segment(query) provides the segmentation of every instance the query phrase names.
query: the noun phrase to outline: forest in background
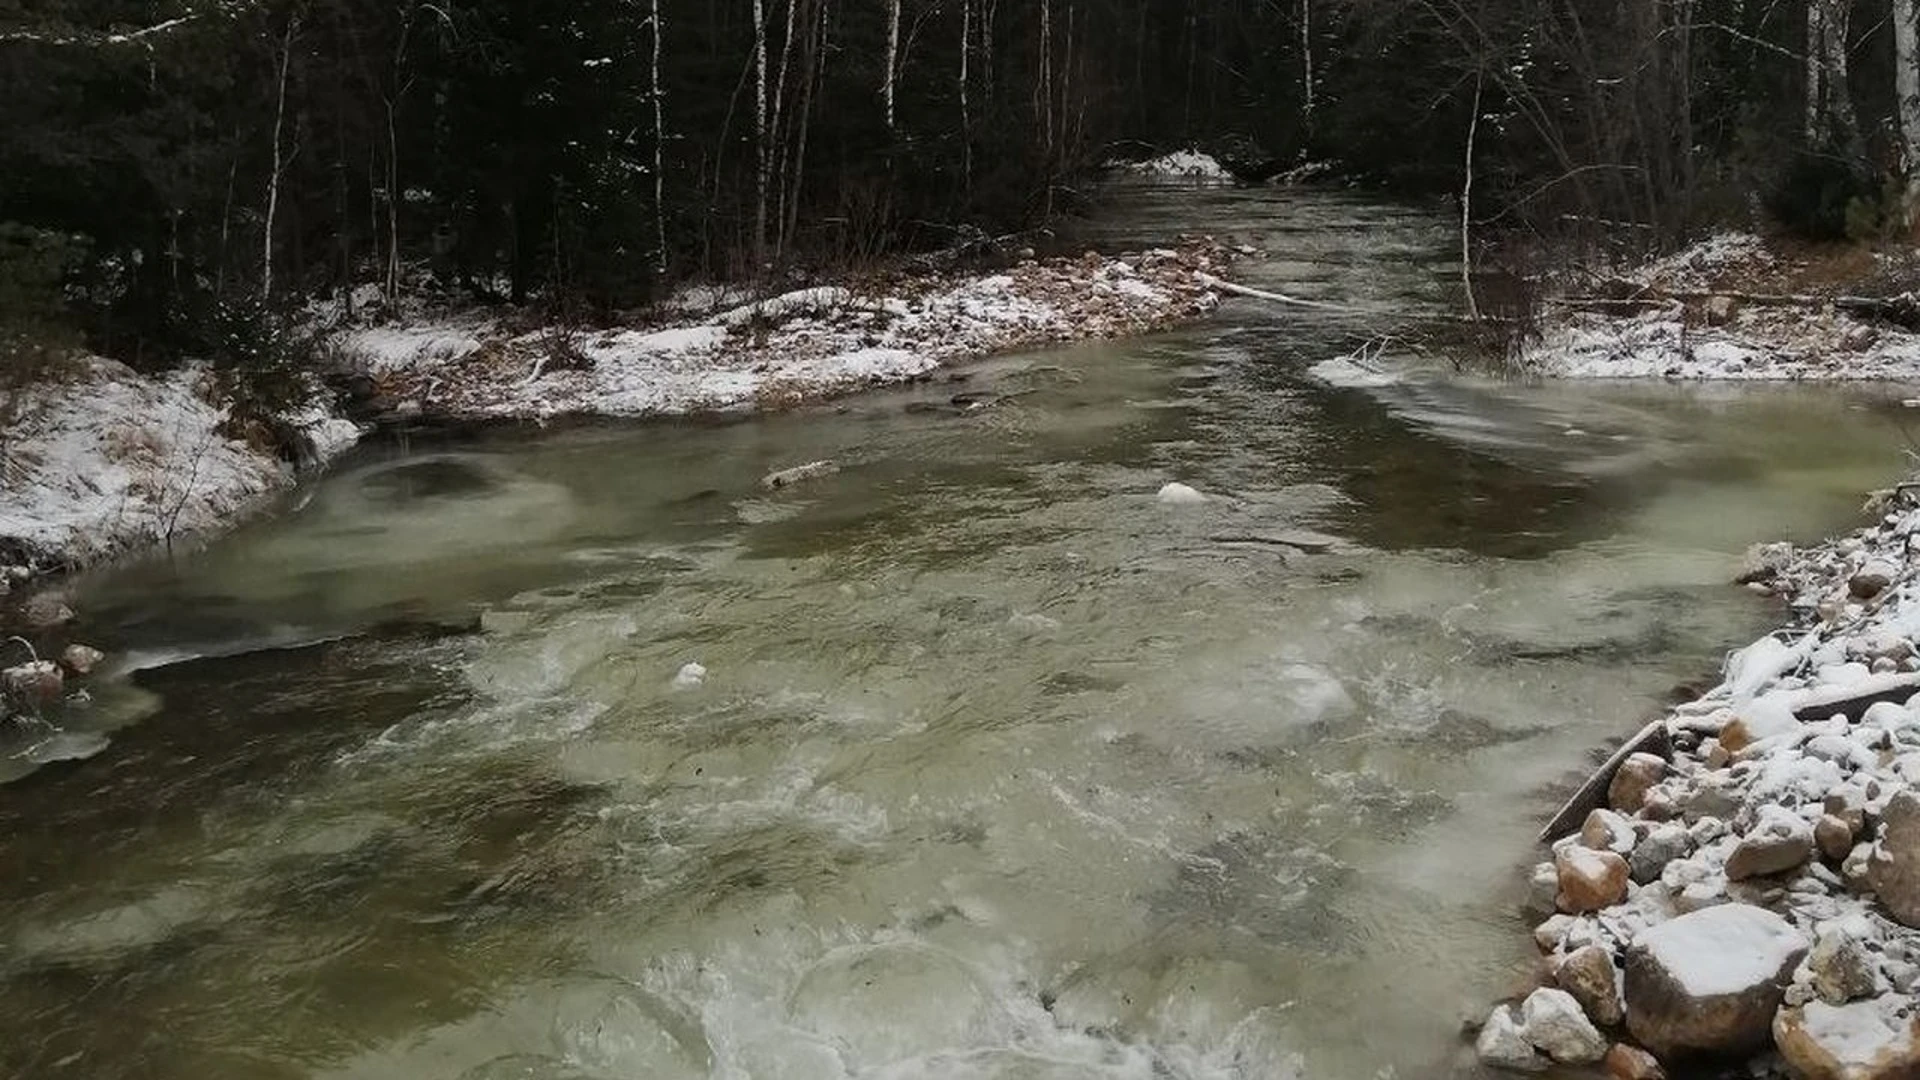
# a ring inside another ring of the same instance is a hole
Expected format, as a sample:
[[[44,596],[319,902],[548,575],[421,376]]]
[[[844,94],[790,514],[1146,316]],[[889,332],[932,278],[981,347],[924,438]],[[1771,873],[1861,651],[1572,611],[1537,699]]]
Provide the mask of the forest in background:
[[[1886,239],[1906,234],[1920,142],[1920,34],[1913,0],[706,0],[171,0],[0,0],[0,347],[16,371],[74,344],[151,368],[188,356],[244,366],[280,350],[294,302],[370,284],[389,296],[424,284],[487,304],[535,304],[544,316],[595,320],[644,303],[674,281],[822,274],[901,252],[951,248],[1038,226],[1082,206],[1081,178],[1110,157],[1192,144],[1212,150],[1250,181],[1310,159],[1405,196],[1464,195],[1477,234],[1511,232],[1654,248],[1712,224],[1770,220],[1812,236]]]

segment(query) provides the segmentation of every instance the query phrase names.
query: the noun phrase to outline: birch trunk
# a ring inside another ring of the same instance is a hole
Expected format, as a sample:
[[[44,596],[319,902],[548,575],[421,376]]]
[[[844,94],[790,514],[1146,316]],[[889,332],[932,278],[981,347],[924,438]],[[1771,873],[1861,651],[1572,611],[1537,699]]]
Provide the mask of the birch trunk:
[[[766,263],[768,191],[771,172],[768,119],[768,80],[766,26],[764,0],[754,0],[752,9],[755,26],[756,140],[756,199],[754,225],[754,241],[755,275],[759,274]]]
[[[668,256],[664,204],[664,107],[661,77],[664,26],[660,9],[660,0],[651,0],[652,55],[651,60],[651,90],[655,136],[653,170],[657,246],[656,271],[664,275],[668,266]]]
[[[1901,146],[1901,164],[1909,183],[1909,205],[1913,202],[1916,178],[1920,176],[1920,0],[1893,0],[1891,15],[1895,42],[1895,87]]]
[[[883,92],[885,123],[890,132],[895,128],[895,98],[896,72],[899,44],[902,0],[890,0],[888,12],[888,31],[885,58],[885,71],[883,79]],[[965,48],[963,40],[963,55]]]
[[[290,18],[283,39],[278,84],[276,112],[272,138],[272,165],[269,178],[263,229],[262,278],[261,295],[263,301],[270,299],[273,290],[274,250],[274,233],[284,161],[282,147],[287,86],[291,57],[291,48],[297,28],[297,19]]]

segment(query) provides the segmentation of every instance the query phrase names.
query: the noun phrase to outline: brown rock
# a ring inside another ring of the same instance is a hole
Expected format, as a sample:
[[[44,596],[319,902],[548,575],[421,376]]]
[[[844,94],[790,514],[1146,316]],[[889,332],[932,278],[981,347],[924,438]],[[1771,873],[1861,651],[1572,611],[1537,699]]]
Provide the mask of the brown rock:
[[[1832,814],[1825,814],[1814,826],[1814,836],[1816,844],[1823,857],[1834,863],[1842,862],[1854,847],[1854,831],[1844,819]]]
[[[29,631],[40,631],[53,629],[72,621],[76,614],[67,604],[64,596],[57,592],[40,592],[28,598],[18,609],[18,620]]]
[[[1555,862],[1560,886],[1559,904],[1562,910],[1572,913],[1591,912],[1618,903],[1626,897],[1629,880],[1629,868],[1625,859],[1612,851],[1598,852],[1576,844],[1568,844],[1557,853]]]
[[[1868,862],[1867,877],[1871,888],[1889,914],[1900,923],[1909,927],[1920,927],[1920,798],[1909,789],[1894,794],[1887,802],[1881,816],[1880,839]]]
[[[1727,325],[1732,319],[1736,310],[1735,300],[1730,296],[1717,294],[1708,298],[1705,305],[1705,314],[1709,325],[1718,327]]]
[[[1593,1022],[1603,1027],[1618,1027],[1624,1020],[1624,1009],[1620,998],[1618,976],[1611,953],[1601,946],[1589,945],[1576,950],[1566,957],[1555,974],[1557,984],[1569,993]]]
[[[1663,1060],[1693,1054],[1734,1055],[1750,1053],[1764,1046],[1793,970],[1808,950],[1807,939],[1777,914],[1748,904],[1727,903],[1698,910],[1641,931],[1628,953],[1624,978],[1627,1024],[1636,1041]]]
[[[60,701],[64,688],[64,677],[59,667],[51,661],[35,660],[0,671],[0,693],[19,707],[32,709]]]
[[[1581,845],[1596,851],[1611,851],[1624,856],[1632,850],[1637,839],[1632,822],[1620,813],[1605,809],[1593,809],[1584,822],[1579,835]]]
[[[1875,560],[1867,563],[1849,578],[1848,587],[1852,596],[1861,600],[1869,600],[1886,590],[1899,573],[1897,568],[1886,562]]]
[[[1796,813],[1774,805],[1766,805],[1760,811],[1756,823],[1728,857],[1725,868],[1727,878],[1732,881],[1783,873],[1805,864],[1812,856],[1814,849],[1813,828]]]
[[[1665,1074],[1658,1061],[1653,1055],[1644,1050],[1626,1043],[1617,1043],[1609,1051],[1604,1060],[1608,1075],[1615,1080],[1666,1080]]]
[[[1920,1017],[1900,1015],[1913,1009],[1913,999],[1892,996],[1837,1006],[1818,1001],[1780,1011],[1773,1025],[1774,1042],[1796,1080],[1909,1080],[1920,1075]]]
[[[1615,810],[1625,814],[1636,814],[1644,807],[1648,791],[1666,775],[1668,766],[1665,760],[1655,755],[1637,752],[1626,759],[1615,773],[1608,790],[1608,803]]]

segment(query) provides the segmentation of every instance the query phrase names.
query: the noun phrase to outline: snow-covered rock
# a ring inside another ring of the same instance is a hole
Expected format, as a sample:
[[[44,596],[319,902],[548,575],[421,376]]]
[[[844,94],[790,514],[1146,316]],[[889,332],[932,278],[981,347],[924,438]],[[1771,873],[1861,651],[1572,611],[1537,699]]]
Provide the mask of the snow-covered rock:
[[[1627,1024],[1637,1041],[1662,1058],[1689,1053],[1745,1053],[1764,1046],[1793,969],[1809,949],[1805,937],[1788,922],[1770,911],[1746,904],[1727,903],[1686,914],[1641,932],[1628,951],[1624,983]]]
[[[23,708],[38,708],[58,702],[63,694],[64,678],[61,668],[53,661],[37,659],[0,671],[0,691],[4,691],[4,698],[15,706]]]
[[[680,690],[689,690],[702,687],[708,675],[708,668],[697,662],[688,662],[679,669],[671,681],[673,688]]]
[[[1627,814],[1637,813],[1645,806],[1647,792],[1665,777],[1669,765],[1663,757],[1646,753],[1634,753],[1622,763],[1609,784],[1608,803],[1616,811]]]
[[[1566,844],[1555,854],[1560,890],[1559,905],[1564,912],[1577,913],[1596,911],[1625,899],[1629,883],[1629,868],[1624,858],[1613,851],[1596,851],[1579,844]]]
[[[1521,1008],[1520,1019],[1523,1034],[1528,1041],[1553,1061],[1562,1064],[1589,1064],[1601,1061],[1609,1044],[1589,1019],[1573,996],[1564,990],[1542,988],[1534,991],[1526,998]]]
[[[1185,149],[1142,161],[1120,164],[1118,168],[1133,174],[1143,176],[1197,180],[1223,181],[1232,179],[1231,173],[1215,158],[1196,149]]]
[[[1755,824],[1733,849],[1725,864],[1725,873],[1729,880],[1738,881],[1758,876],[1779,874],[1803,865],[1814,853],[1813,827],[1799,814],[1776,805],[1767,805],[1760,809]]]
[[[1501,1005],[1496,1008],[1480,1031],[1476,1039],[1476,1051],[1480,1060],[1487,1065],[1508,1070],[1532,1072],[1544,1071],[1550,1064],[1549,1060],[1537,1050],[1523,1029],[1518,1010],[1513,1005]]]
[[[1169,482],[1158,491],[1157,498],[1164,505],[1198,505],[1208,501],[1207,496],[1191,486],[1177,482]]]
[[[1906,926],[1920,928],[1920,797],[1911,790],[1902,789],[1891,796],[1881,813],[1880,837],[1868,864],[1868,877],[1876,897],[1891,916]]]
[[[1835,1006],[1820,1000],[1781,1010],[1773,1026],[1775,1044],[1797,1080],[1906,1080],[1920,1074],[1920,1016],[1915,1015],[1919,1004],[1910,998],[1891,996]]]

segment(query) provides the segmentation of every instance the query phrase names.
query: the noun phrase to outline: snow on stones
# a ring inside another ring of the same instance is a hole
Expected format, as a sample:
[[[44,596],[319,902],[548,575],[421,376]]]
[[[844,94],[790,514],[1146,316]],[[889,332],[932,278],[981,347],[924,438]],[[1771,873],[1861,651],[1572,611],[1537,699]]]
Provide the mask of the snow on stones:
[[[1670,712],[1658,753],[1618,754],[1604,809],[1591,811],[1527,877],[1526,896],[1548,972],[1598,1028],[1622,1040],[1607,1051],[1610,1072],[1642,1078],[1695,1056],[1736,1057],[1777,1049],[1797,1080],[1865,1080],[1920,1075],[1920,839],[1920,600],[1909,595],[1907,550],[1920,535],[1920,502],[1904,488],[1875,499],[1875,523],[1846,538],[1809,549],[1769,548],[1762,587],[1784,599],[1790,626],[1730,655],[1721,685]],[[1523,1011],[1503,1004],[1479,1042],[1485,1061],[1517,1068],[1539,1068],[1547,1055],[1526,1036]],[[1622,969],[1616,1013],[1608,978]]]
[[[1159,491],[1156,498],[1163,504],[1173,506],[1198,505],[1208,501],[1207,496],[1191,486],[1177,482],[1168,482]]]
[[[1163,178],[1217,181],[1232,180],[1232,174],[1215,158],[1196,149],[1184,149],[1139,162],[1119,163],[1114,167],[1134,175]]]

